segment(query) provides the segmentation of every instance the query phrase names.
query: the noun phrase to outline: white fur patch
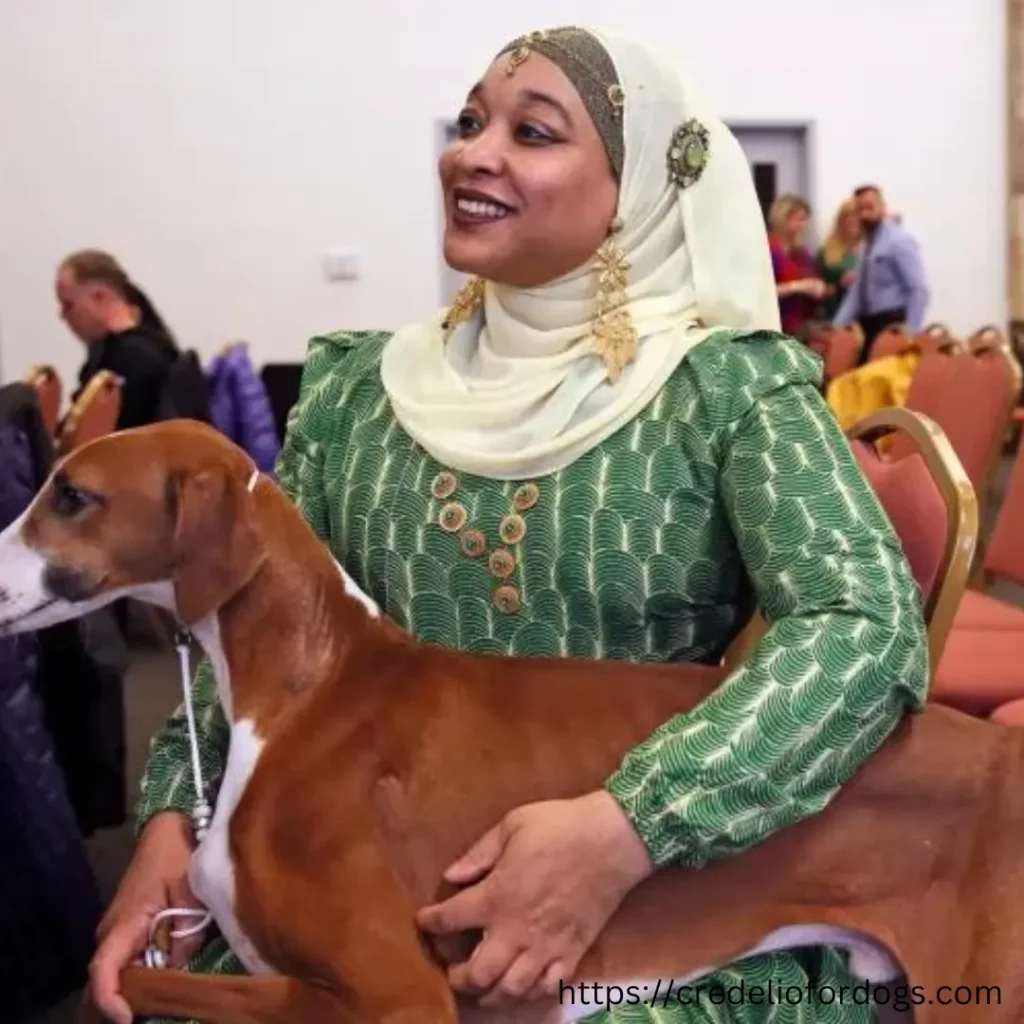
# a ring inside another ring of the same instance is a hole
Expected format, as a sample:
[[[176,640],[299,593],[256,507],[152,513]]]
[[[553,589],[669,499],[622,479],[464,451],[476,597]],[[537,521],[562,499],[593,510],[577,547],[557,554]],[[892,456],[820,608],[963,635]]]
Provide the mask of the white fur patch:
[[[26,511],[0,534],[0,630],[16,632],[38,629],[37,621],[55,604],[66,604],[47,593],[44,584],[44,574],[47,564],[44,558],[24,542],[22,530],[30,510]]]
[[[337,569],[342,578],[346,593],[364,605],[372,618],[381,618],[381,611],[376,602],[360,588],[347,572],[341,564],[335,561]]]
[[[233,723],[233,698],[230,683],[230,674],[225,653],[223,649],[219,619],[215,611],[198,622],[192,628],[192,633],[203,649],[210,661],[216,683],[218,699],[228,723]]]
[[[235,872],[231,857],[229,837],[231,818],[253,774],[265,742],[256,734],[251,721],[242,719],[232,727],[225,773],[217,798],[215,811],[207,836],[195,852],[190,865],[189,880],[192,891],[213,916],[226,941],[251,975],[275,973],[262,959],[238,923],[235,907]]]

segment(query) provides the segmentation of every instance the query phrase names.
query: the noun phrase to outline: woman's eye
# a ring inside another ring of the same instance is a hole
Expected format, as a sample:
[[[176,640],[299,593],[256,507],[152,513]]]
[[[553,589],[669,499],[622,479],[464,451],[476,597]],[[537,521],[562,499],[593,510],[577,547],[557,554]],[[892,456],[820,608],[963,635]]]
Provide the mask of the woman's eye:
[[[478,116],[470,111],[464,111],[459,117],[456,124],[459,137],[465,137],[480,129],[480,120]]]
[[[524,141],[530,143],[542,143],[555,141],[552,133],[536,125],[529,123],[520,124],[516,134]]]

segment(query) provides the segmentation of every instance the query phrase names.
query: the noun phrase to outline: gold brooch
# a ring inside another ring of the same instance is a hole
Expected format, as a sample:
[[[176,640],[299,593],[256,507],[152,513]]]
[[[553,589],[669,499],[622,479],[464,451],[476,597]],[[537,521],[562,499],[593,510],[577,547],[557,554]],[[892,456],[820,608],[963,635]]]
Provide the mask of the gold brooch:
[[[690,119],[674,132],[668,150],[668,166],[669,178],[680,188],[687,188],[699,181],[709,160],[710,154],[708,129],[696,119]]]

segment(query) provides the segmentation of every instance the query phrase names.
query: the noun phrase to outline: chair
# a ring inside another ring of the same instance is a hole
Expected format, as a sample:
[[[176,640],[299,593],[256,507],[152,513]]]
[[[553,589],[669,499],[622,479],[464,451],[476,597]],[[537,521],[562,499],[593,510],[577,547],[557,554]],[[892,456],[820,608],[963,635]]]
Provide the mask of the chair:
[[[1021,524],[1024,520],[1024,442],[1018,448],[1001,506],[981,563],[977,589],[970,589],[964,595],[954,624],[955,628],[999,630],[1011,629],[1024,631],[1024,610],[984,592],[993,582],[1001,579],[1024,587],[1024,535],[1021,531]]]
[[[286,437],[288,417],[299,396],[303,367],[303,363],[282,363],[280,364],[265,364],[260,371],[260,376],[269,397],[278,438]]]
[[[904,324],[893,324],[883,329],[876,338],[871,348],[870,360],[874,361],[903,353],[914,347],[915,341]]]
[[[915,343],[922,352],[934,350],[951,354],[968,351],[968,346],[962,341],[954,336],[945,325],[937,322],[929,325],[919,334],[915,338]]]
[[[965,469],[939,425],[926,416],[905,408],[891,407],[868,417],[849,431],[852,450],[879,499],[899,537],[912,572],[921,590],[932,667],[937,665],[945,647],[959,603],[967,585],[979,533],[979,512],[976,496]],[[901,457],[882,455],[879,444],[889,436],[904,438],[914,449]]]
[[[63,397],[62,383],[56,369],[49,365],[38,365],[31,368],[23,380],[34,389],[37,395],[44,425],[51,438],[55,438],[58,430],[61,405]]]
[[[933,419],[946,435],[970,479],[978,501],[980,518],[983,523],[991,481],[997,466],[1012,409],[1019,389],[1021,369],[1006,344],[986,342],[969,353],[952,353],[933,350],[925,352],[915,372],[907,397],[906,407]],[[892,455],[898,457],[908,454],[911,448],[902,434],[893,438]]]
[[[927,417],[899,407],[889,407],[867,417],[848,431],[852,451],[891,521],[922,594],[924,619],[927,624],[931,665],[937,664],[945,647],[957,606],[965,590],[978,536],[978,510],[975,494],[963,466],[939,427]],[[761,615],[755,615],[729,648],[723,663],[729,668],[746,658],[767,627]],[[898,460],[887,457],[882,451],[883,442],[893,435],[906,438],[911,450]]]
[[[995,325],[989,324],[975,331],[969,338],[967,343],[969,348],[973,350],[977,346],[988,346],[994,344],[1004,344],[1012,348],[1006,334],[999,328]]]
[[[858,323],[845,327],[833,327],[815,338],[810,347],[822,357],[824,380],[828,382],[849,371],[856,368],[864,341],[863,331]]]
[[[113,432],[116,428],[120,412],[122,396],[122,380],[108,371],[100,370],[88,383],[69,413],[58,441],[58,453],[62,456],[94,440]]]
[[[1024,610],[978,589],[967,589],[957,610],[946,656],[938,667],[933,688],[934,700],[974,714],[999,716],[998,720],[1024,726]],[[1024,585],[1024,547],[1019,526],[1024,512],[1024,445],[1018,451],[995,527],[984,555],[980,586],[986,586],[997,578]]]

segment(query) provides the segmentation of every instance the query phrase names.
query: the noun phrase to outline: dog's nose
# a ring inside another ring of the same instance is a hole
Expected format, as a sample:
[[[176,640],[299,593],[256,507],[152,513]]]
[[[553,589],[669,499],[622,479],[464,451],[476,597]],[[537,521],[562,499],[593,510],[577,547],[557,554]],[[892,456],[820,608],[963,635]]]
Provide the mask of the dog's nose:
[[[95,589],[80,571],[72,568],[59,566],[48,566],[43,573],[43,584],[47,591],[53,596],[72,603],[86,600],[94,595]]]

